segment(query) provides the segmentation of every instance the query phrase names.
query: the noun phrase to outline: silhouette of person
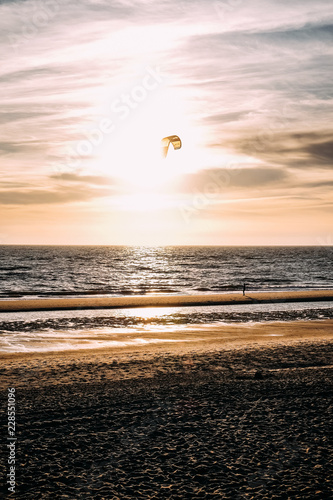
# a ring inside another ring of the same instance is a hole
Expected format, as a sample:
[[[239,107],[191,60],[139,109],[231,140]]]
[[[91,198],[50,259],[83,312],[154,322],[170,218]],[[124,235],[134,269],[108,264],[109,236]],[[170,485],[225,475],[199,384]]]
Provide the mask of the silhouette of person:
[[[243,286],[243,296],[245,296],[246,287],[246,283],[244,283]]]

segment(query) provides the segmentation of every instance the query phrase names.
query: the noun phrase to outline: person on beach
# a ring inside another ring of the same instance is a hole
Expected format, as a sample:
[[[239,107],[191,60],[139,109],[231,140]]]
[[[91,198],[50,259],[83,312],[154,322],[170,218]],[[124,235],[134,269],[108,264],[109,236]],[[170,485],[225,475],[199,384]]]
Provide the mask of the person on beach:
[[[246,287],[246,283],[244,283],[243,286],[243,296],[245,296]]]

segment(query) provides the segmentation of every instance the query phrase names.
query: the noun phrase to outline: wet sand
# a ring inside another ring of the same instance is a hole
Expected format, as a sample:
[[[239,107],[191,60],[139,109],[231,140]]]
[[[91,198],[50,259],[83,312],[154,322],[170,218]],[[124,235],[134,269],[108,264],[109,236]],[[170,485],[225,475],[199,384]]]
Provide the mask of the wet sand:
[[[164,295],[158,296],[154,295],[136,296],[110,297],[59,298],[36,299],[0,300],[0,312],[9,312],[47,310],[95,309],[102,309],[142,307],[164,307],[210,305],[219,305],[251,303],[270,303],[289,302],[320,301],[333,301],[333,290],[314,290],[312,291],[270,292],[246,292],[245,296],[239,293],[210,294],[200,295]]]
[[[1,354],[1,404],[5,405],[7,387],[15,386],[17,390],[17,499],[85,498],[104,499],[189,499],[193,498],[230,499],[329,499],[332,487],[332,418],[333,321],[314,321],[252,325],[232,325],[232,333],[222,325],[207,333],[202,327],[203,341],[124,348],[37,354]]]

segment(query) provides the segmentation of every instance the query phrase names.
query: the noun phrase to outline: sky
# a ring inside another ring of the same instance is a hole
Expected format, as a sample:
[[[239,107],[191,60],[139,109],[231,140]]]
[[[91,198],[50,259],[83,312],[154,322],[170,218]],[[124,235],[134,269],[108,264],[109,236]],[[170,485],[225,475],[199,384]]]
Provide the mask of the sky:
[[[333,86],[333,3],[329,0],[167,0],[106,1],[102,0],[38,0],[2,1],[0,5],[0,244],[169,245],[333,245],[333,183]],[[176,133],[182,140],[182,148],[176,152],[171,147],[165,161],[160,156],[160,139]]]

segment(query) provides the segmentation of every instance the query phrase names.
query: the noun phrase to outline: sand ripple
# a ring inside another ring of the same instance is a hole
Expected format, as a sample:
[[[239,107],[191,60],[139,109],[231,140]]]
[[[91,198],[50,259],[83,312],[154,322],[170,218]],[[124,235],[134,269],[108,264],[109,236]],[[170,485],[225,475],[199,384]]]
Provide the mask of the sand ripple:
[[[154,499],[190,499],[194,498],[221,499],[322,499],[330,497],[333,459],[331,432],[333,421],[331,414],[333,345],[328,342],[301,345],[196,354],[157,356],[152,359],[122,359],[115,362],[108,358],[62,365],[49,364],[50,372],[44,372],[37,383],[30,385],[22,380],[18,394],[19,416],[19,432],[18,499]],[[12,372],[8,366],[6,374],[8,380],[18,377],[21,365]],[[33,376],[25,366],[26,380]]]

